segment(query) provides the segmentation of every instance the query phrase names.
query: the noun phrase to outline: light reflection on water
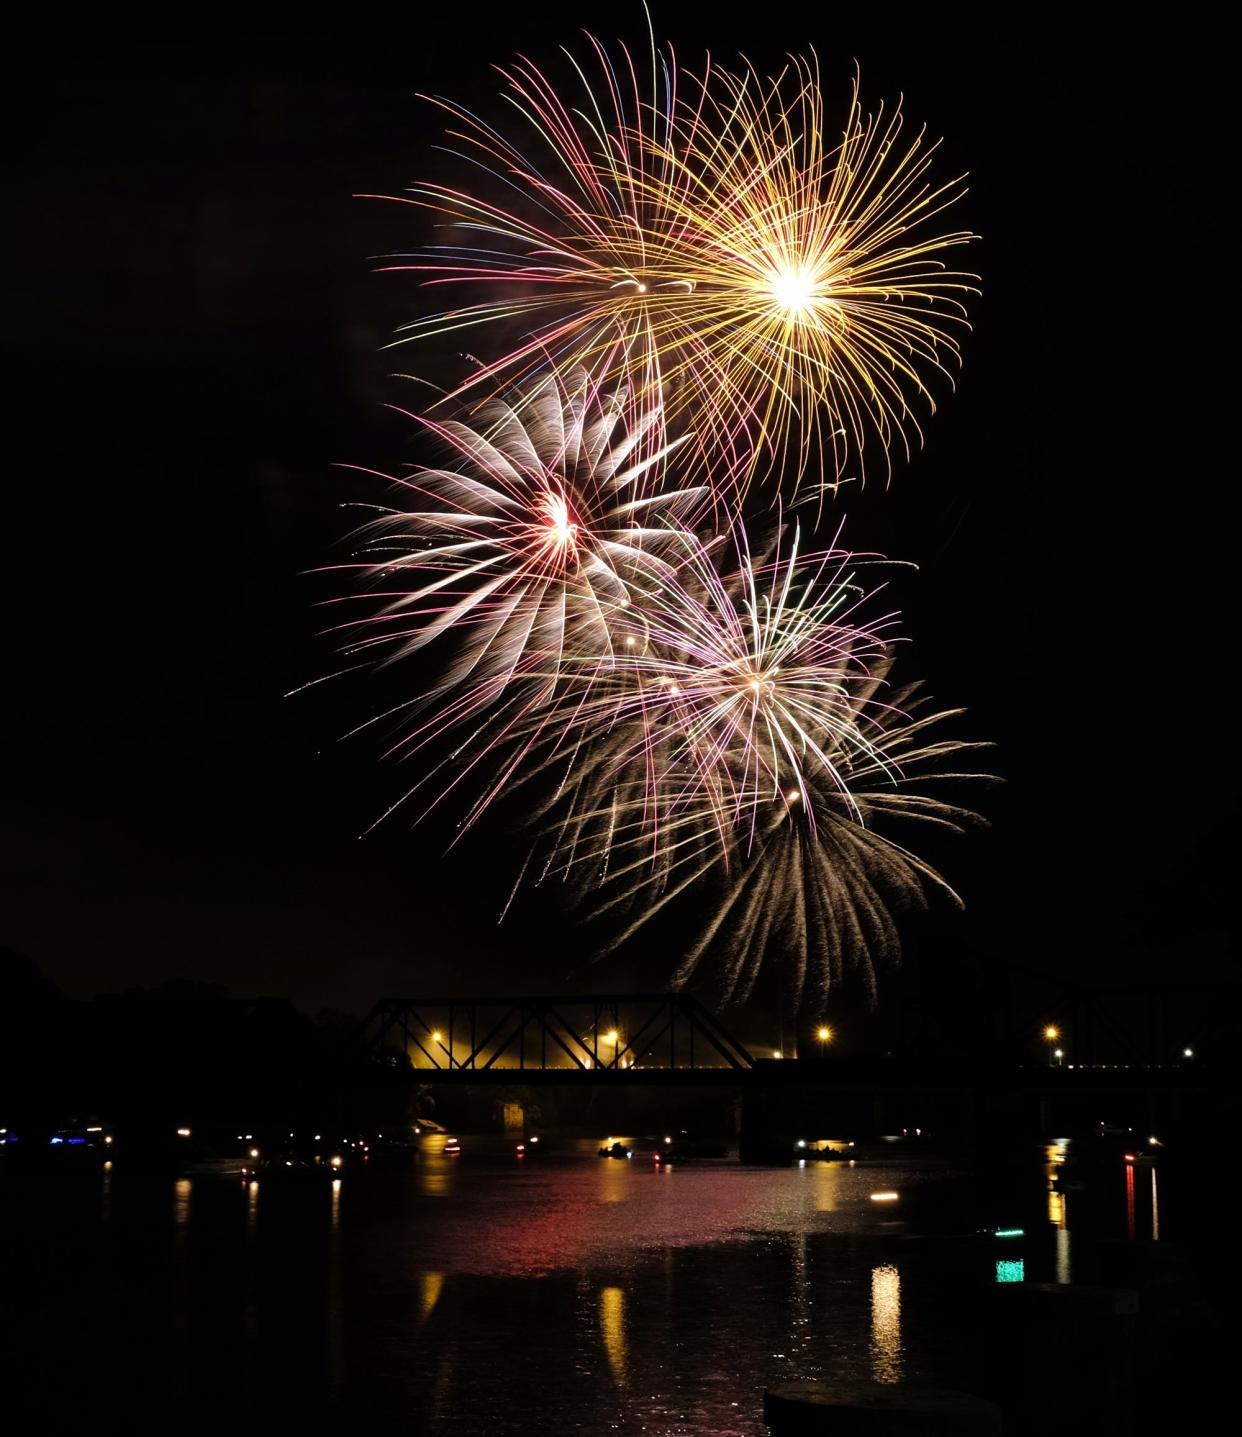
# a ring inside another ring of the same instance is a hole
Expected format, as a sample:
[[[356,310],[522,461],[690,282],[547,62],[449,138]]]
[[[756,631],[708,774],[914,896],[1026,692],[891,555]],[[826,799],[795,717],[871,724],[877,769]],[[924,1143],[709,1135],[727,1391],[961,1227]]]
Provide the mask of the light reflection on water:
[[[1159,1241],[1159,1212],[1158,1191],[1157,1170],[1154,1164],[1151,1169],[1151,1233],[1153,1241]]]
[[[815,1192],[815,1204],[817,1212],[826,1213],[834,1211],[837,1205],[837,1197],[840,1169],[838,1164],[830,1162],[819,1162],[812,1170]]]
[[[961,1171],[900,1161],[820,1163],[781,1169],[550,1157],[531,1162],[423,1156],[349,1173],[328,1183],[292,1187],[206,1178],[170,1180],[103,1173],[84,1208],[69,1188],[31,1193],[15,1221],[11,1201],[0,1234],[7,1248],[27,1238],[51,1252],[66,1229],[79,1233],[80,1260],[46,1287],[17,1283],[30,1317],[26,1364],[34,1383],[52,1381],[47,1353],[88,1380],[138,1381],[134,1353],[145,1352],[142,1382],[153,1403],[209,1409],[215,1391],[247,1406],[302,1401],[315,1410],[356,1407],[416,1432],[629,1431],[762,1435],[761,1390],[789,1378],[867,1377],[882,1382],[944,1380],[979,1344],[961,1335],[976,1317],[976,1292],[999,1281],[1070,1280],[1070,1211],[1077,1200],[1060,1180],[1067,1163],[1044,1151],[1045,1194],[1033,1167],[1027,1185],[1050,1240],[1043,1270],[1018,1240],[998,1258],[996,1243],[980,1237]],[[172,1228],[147,1222],[148,1204],[172,1201]],[[1109,1179],[1120,1220],[1132,1210],[1115,1166]],[[948,1241],[912,1237],[933,1211]],[[85,1314],[66,1347],[61,1316],[69,1305]],[[169,1320],[192,1340],[171,1345],[141,1333],[168,1331]],[[898,1192],[900,1202],[883,1208],[869,1199],[878,1190]],[[1150,1184],[1152,1233],[1159,1227],[1154,1167]],[[161,1264],[177,1273],[173,1289],[161,1285]],[[1012,1209],[996,1207],[996,1225],[1012,1222]],[[84,1294],[107,1294],[100,1307],[83,1301]]]
[[[192,1181],[186,1177],[176,1181],[174,1188],[174,1221],[177,1229],[184,1229],[188,1225],[190,1214],[190,1205],[192,1193]]]
[[[627,1379],[627,1354],[625,1316],[625,1296],[621,1287],[608,1285],[600,1291],[600,1328],[609,1367],[617,1386],[624,1387]]]
[[[887,1264],[873,1268],[871,1276],[871,1341],[872,1375],[875,1381],[882,1383],[898,1383],[902,1378],[901,1301],[901,1282],[898,1268]]]
[[[343,1180],[338,1177],[331,1179],[327,1287],[327,1353],[330,1391],[337,1392],[343,1389],[345,1377],[345,1331],[343,1293],[343,1265],[341,1219],[341,1200]]]
[[[1071,1242],[1069,1227],[1069,1197],[1060,1187],[1060,1169],[1067,1156],[1066,1146],[1062,1141],[1045,1146],[1045,1176],[1047,1183],[1047,1219],[1054,1229],[1054,1277],[1058,1284],[1068,1284],[1072,1281]]]
[[[1060,1284],[1069,1284],[1072,1280],[1072,1273],[1070,1239],[1069,1229],[1061,1225],[1055,1232],[1055,1281]]]
[[[431,1316],[439,1300],[444,1284],[444,1274],[437,1271],[424,1271],[418,1277],[419,1297],[419,1322],[424,1324]]]
[[[241,1320],[242,1333],[248,1358],[246,1365],[246,1377],[253,1382],[254,1364],[258,1327],[258,1264],[257,1259],[258,1237],[259,1183],[253,1179],[244,1183],[245,1220],[245,1253],[243,1261],[243,1302]]]
[[[875,1170],[823,1163],[790,1169],[745,1168],[730,1162],[696,1165],[656,1165],[635,1160],[542,1161],[487,1171],[487,1181],[505,1181],[503,1202],[489,1203],[485,1223],[480,1222],[476,1203],[482,1170],[447,1159],[413,1164],[415,1188],[420,1196],[456,1195],[460,1201],[446,1205],[420,1232],[408,1256],[444,1272],[529,1277],[604,1261],[617,1261],[653,1248],[692,1246],[729,1241],[755,1234],[874,1231],[880,1226],[869,1202]],[[930,1172],[884,1167],[884,1186],[924,1182]],[[405,1248],[407,1236],[399,1228],[392,1235]]]

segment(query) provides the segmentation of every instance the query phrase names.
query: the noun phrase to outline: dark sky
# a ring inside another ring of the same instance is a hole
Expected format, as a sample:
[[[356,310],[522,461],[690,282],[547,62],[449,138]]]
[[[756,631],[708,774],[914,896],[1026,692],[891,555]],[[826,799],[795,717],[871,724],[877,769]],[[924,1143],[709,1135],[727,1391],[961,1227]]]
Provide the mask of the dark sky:
[[[471,101],[496,89],[487,67],[520,49],[543,61],[583,23],[612,39],[626,7],[496,11],[474,6],[427,11],[407,30],[207,36],[158,45],[75,32],[32,46],[12,73],[3,339],[7,354],[5,629],[0,945],[26,952],[70,992],[85,994],[179,976],[361,1009],[382,991],[451,986],[557,987],[601,978],[554,902],[535,903],[509,931],[494,926],[515,848],[492,829],[446,860],[444,828],[356,838],[404,781],[368,744],[336,741],[375,704],[365,685],[288,701],[283,693],[332,665],[307,569],[330,560],[350,521],[337,505],[360,496],[334,462],[392,466],[408,456],[409,426],[380,407],[417,393],[390,373],[417,360],[380,347],[419,302],[407,277],[372,275],[368,258],[423,236],[416,211],[352,199],[354,192],[396,191],[426,171],[439,124],[415,94],[430,88]],[[985,282],[959,388],[928,426],[928,446],[892,483],[847,504],[852,542],[919,562],[899,591],[916,645],[904,660],[944,702],[968,707],[967,734],[996,739],[1005,788],[984,798],[993,829],[936,853],[970,905],[964,917],[939,909],[914,937],[1085,977],[1213,974],[1226,959],[1237,790],[1232,735],[1233,397],[1223,387],[1233,266],[1220,256],[1226,101],[1222,43],[1175,11],[1161,32],[1082,29],[1078,9],[1033,11],[1029,30],[885,10],[858,26],[838,7],[766,7],[761,35],[723,17],[730,7],[666,6],[657,22],[686,63],[745,50],[760,67],[813,42],[839,98],[857,57],[869,99],[905,94],[909,114],[947,137],[941,171],[973,174],[962,221],[985,235],[972,257]]]

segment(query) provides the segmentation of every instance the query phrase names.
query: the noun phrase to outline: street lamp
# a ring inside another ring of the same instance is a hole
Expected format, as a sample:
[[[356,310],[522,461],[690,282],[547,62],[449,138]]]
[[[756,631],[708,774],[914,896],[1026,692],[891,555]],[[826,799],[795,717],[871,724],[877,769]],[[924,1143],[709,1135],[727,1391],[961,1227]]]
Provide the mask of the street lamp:
[[[1048,1045],[1048,1062],[1049,1066],[1053,1066],[1053,1046],[1057,1039],[1061,1036],[1060,1031],[1055,1025],[1047,1025],[1043,1031],[1043,1035]]]
[[[825,1024],[818,1027],[816,1033],[816,1037],[819,1044],[821,1056],[822,1058],[826,1046],[833,1038],[833,1032],[831,1027]]]
[[[1064,1057],[1064,1050],[1058,1047],[1054,1051],[1053,1055],[1057,1062],[1057,1066],[1062,1066],[1062,1061]]]

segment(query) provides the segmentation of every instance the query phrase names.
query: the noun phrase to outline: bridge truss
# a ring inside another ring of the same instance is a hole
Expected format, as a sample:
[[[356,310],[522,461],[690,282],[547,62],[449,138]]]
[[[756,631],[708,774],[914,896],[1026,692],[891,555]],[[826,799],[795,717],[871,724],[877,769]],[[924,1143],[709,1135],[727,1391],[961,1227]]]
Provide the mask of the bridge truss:
[[[386,998],[376,1004],[360,1031],[362,1050],[372,1061],[404,1068],[429,1081],[453,1077],[467,1081],[583,1076],[605,1081],[615,1077],[655,1080],[675,1072],[724,1077],[751,1070],[755,1062],[744,1046],[696,998],[679,993],[559,997]]]

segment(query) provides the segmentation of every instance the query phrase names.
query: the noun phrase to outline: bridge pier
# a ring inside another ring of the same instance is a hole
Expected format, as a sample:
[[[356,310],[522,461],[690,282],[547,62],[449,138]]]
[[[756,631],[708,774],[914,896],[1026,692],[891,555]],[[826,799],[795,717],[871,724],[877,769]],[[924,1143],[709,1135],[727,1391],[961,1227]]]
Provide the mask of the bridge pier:
[[[738,1159],[744,1163],[776,1165],[789,1165],[793,1159],[793,1144],[788,1135],[782,1135],[779,1130],[779,1111],[775,1093],[771,1087],[753,1080],[743,1088],[741,1103],[741,1120],[738,1141]]]

